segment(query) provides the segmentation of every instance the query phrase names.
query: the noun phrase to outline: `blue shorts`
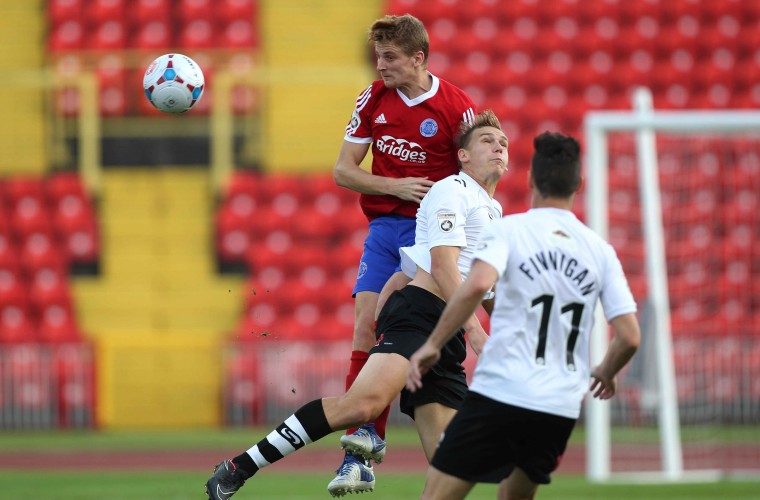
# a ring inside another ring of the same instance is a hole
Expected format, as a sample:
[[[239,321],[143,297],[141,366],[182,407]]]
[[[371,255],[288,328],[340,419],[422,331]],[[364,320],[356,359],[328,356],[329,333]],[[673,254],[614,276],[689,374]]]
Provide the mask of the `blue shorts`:
[[[364,243],[364,248],[359,267],[356,285],[353,290],[354,297],[357,292],[368,291],[379,293],[387,281],[395,272],[400,270],[400,259],[399,248],[414,245],[416,218],[397,215],[387,215],[372,220],[369,225],[369,233]]]

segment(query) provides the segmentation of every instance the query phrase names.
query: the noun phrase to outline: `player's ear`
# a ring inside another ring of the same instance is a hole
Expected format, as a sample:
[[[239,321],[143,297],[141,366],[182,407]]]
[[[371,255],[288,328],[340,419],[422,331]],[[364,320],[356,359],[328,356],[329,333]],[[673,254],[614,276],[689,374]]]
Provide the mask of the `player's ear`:
[[[460,148],[457,153],[460,164],[464,163],[469,159],[469,155],[468,151],[464,148]]]
[[[527,182],[529,191],[532,191],[535,185],[531,170],[529,169],[527,173]]]
[[[580,193],[583,189],[585,186],[585,180],[583,176],[581,176],[579,182],[578,186],[576,190],[576,193]]]

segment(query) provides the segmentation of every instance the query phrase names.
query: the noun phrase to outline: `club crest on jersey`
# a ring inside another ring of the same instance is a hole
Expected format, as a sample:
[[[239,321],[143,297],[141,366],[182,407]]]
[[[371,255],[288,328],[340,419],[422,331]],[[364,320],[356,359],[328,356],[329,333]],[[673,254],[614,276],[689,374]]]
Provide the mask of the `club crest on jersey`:
[[[438,225],[441,231],[445,233],[451,232],[453,230],[456,220],[456,213],[449,211],[441,211],[437,213]]]
[[[437,132],[439,128],[438,124],[435,120],[431,118],[427,118],[421,123],[420,127],[420,131],[421,135],[428,138],[434,136]]]
[[[367,270],[367,266],[366,262],[362,261],[361,260],[357,274],[357,279],[361,278],[366,274]]]

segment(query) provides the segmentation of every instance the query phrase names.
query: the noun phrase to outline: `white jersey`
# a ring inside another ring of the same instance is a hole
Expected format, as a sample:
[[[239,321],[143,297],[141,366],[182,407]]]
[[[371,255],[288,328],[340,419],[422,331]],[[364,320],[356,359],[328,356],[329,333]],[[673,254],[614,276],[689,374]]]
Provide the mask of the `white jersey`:
[[[537,208],[496,221],[484,230],[473,258],[486,262],[498,271],[495,306],[491,318],[491,334],[478,361],[471,386],[472,391],[506,404],[571,418],[578,418],[582,400],[590,385],[589,337],[593,322],[594,310],[599,297],[608,321],[620,315],[636,311],[636,305],[614,249],[567,210],[551,208]]]
[[[463,280],[469,271],[473,253],[482,229],[492,221],[501,218],[502,210],[500,203],[494,199],[471,177],[462,171],[435,183],[422,200],[416,216],[415,245],[410,247],[404,247],[400,249],[402,269],[407,276],[414,278],[418,266],[429,273],[431,269],[431,249],[438,246],[453,246],[462,248],[457,264]]]

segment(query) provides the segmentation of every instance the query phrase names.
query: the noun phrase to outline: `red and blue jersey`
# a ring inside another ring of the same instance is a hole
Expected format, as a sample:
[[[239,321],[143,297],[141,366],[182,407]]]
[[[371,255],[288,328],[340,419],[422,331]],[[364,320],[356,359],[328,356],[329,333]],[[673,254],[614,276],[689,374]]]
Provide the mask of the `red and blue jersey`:
[[[411,100],[397,89],[386,88],[382,80],[377,80],[358,96],[350,122],[346,128],[345,141],[366,144],[372,143],[372,174],[392,178],[415,177],[425,177],[435,182],[459,171],[456,140],[462,121],[473,122],[475,105],[465,92],[451,84],[432,75],[431,90]],[[393,214],[415,217],[418,204],[389,195],[361,194],[360,204],[369,221],[379,216]]]

